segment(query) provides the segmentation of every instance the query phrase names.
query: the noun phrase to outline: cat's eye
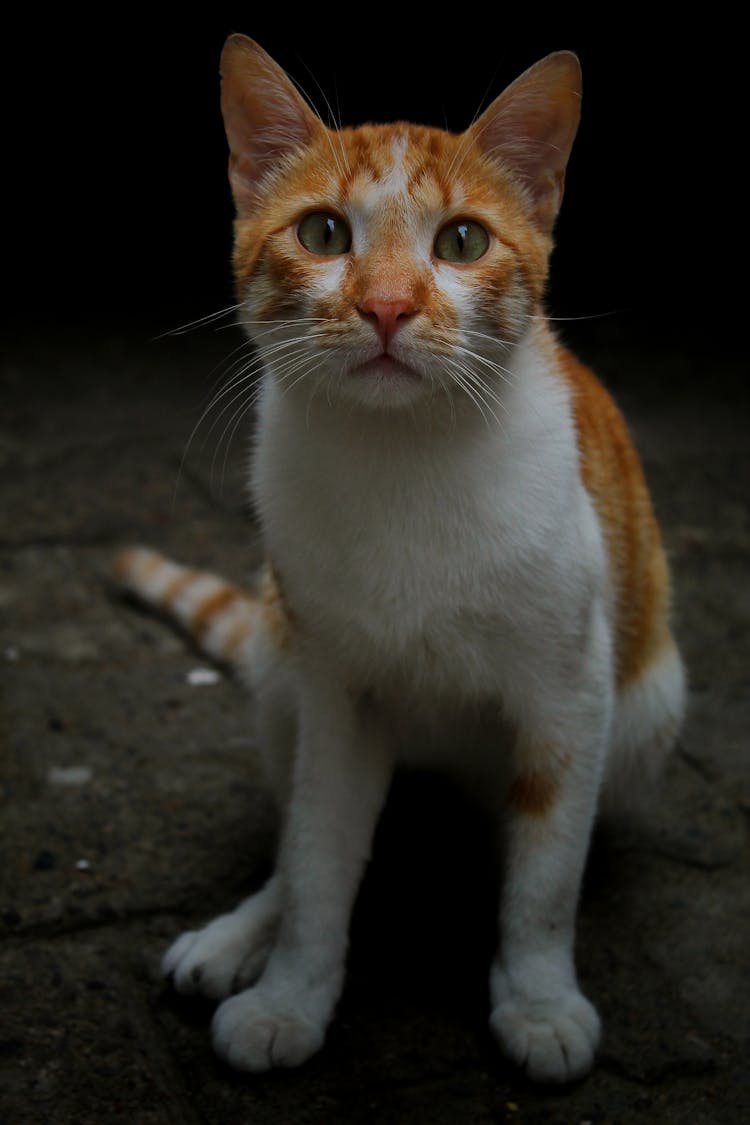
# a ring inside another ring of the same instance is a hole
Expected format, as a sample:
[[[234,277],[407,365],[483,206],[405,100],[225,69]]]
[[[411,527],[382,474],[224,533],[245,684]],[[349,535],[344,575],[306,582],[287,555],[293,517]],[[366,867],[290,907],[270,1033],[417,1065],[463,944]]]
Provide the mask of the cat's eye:
[[[454,263],[470,263],[476,261],[484,255],[489,246],[489,236],[485,228],[475,221],[466,219],[458,219],[447,224],[438,232],[434,245],[434,253],[437,258]]]
[[[297,228],[297,235],[301,244],[313,254],[330,256],[345,254],[350,250],[352,238],[350,228],[343,219],[330,213],[321,211],[307,214],[300,221]]]

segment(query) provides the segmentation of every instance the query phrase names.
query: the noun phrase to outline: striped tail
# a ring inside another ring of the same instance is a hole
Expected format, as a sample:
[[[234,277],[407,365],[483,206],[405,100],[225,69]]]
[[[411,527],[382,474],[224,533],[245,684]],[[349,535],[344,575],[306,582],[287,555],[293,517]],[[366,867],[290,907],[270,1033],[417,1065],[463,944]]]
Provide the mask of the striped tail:
[[[261,607],[260,602],[218,576],[179,565],[154,550],[139,545],[120,551],[114,561],[114,574],[121,587],[147,605],[152,606],[181,624],[207,654],[217,660],[231,664],[240,662],[244,647],[254,630]]]

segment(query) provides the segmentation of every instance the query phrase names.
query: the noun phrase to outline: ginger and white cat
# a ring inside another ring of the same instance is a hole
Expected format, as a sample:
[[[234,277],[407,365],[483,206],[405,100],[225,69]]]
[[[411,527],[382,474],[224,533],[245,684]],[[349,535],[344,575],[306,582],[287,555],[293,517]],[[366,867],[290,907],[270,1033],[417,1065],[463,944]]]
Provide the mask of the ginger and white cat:
[[[265,759],[283,814],[276,871],[261,891],[201,930],[181,935],[163,959],[177,989],[222,1000],[212,1021],[215,1050],[232,1065],[250,1071],[301,1064],[321,1047],[342,988],[350,914],[395,764],[412,756],[474,777],[496,814],[505,846],[497,951],[490,973],[490,1023],[502,1050],[536,1081],[565,1082],[589,1071],[600,1035],[599,1018],[577,985],[573,947],[579,886],[597,808],[629,802],[649,786],[673,742],[684,711],[684,671],[668,625],[669,574],[641,469],[621,416],[596,378],[556,342],[541,309],[555,218],[579,117],[580,71],[574,54],[551,54],[522,75],[461,135],[405,123],[330,130],[312,113],[279,67],[251,40],[234,34],[222,53],[222,104],[230,151],[230,179],[237,211],[234,258],[240,318],[264,365],[251,477],[268,563],[257,598],[139,547],[124,551],[117,562],[121,582],[140,597],[175,614],[215,656],[235,662],[253,688]]]

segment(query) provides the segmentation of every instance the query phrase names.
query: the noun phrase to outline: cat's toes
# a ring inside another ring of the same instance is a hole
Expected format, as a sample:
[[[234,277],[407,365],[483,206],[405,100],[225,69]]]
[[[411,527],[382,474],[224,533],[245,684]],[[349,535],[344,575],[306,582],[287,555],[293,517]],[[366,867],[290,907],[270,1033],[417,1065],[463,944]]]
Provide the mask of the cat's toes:
[[[164,955],[161,964],[161,970],[163,975],[168,977],[172,975],[184,957],[193,945],[199,935],[199,931],[187,931],[182,934],[173,943]]]
[[[503,1051],[516,1064],[524,1068],[529,1078],[536,1082],[560,1084],[581,1078],[591,1070],[600,1036],[600,1020],[594,1008],[577,989],[569,988],[550,999],[531,998],[509,986],[496,992],[504,993],[495,1005],[490,1018],[490,1025]]]
[[[302,1064],[322,1047],[325,1036],[325,1022],[312,1018],[263,995],[262,986],[238,994],[224,1001],[216,1011],[212,1025],[213,1046],[217,1054],[234,1068],[255,1073],[269,1070],[276,1067],[294,1067]]]
[[[261,974],[272,949],[272,936],[268,928],[262,933],[253,935],[245,924],[241,924],[235,914],[227,914],[216,919],[200,931],[189,931],[176,940],[164,956],[162,963],[162,972],[171,978],[176,991],[185,994],[199,994],[212,999],[222,999],[254,982]]]

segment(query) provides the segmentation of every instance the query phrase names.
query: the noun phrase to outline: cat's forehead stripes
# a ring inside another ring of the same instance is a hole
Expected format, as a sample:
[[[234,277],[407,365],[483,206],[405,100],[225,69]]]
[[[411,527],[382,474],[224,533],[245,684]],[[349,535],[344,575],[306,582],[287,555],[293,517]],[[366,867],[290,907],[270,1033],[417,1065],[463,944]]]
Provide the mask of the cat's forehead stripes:
[[[342,196],[367,209],[389,196],[423,201],[438,209],[448,209],[456,204],[459,184],[457,179],[451,179],[450,172],[451,159],[457,152],[460,142],[458,137],[425,127],[401,123],[395,125],[368,125],[338,133],[344,167],[338,177],[337,187]]]

